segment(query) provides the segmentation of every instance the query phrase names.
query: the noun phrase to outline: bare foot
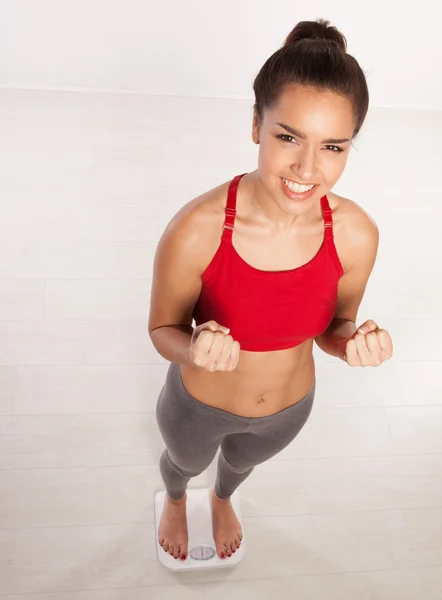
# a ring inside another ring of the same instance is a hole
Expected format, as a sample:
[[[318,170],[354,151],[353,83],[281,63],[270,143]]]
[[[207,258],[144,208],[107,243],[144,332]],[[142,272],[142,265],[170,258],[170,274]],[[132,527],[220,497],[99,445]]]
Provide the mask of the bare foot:
[[[211,489],[211,496],[212,520],[213,536],[215,541],[217,554],[221,558],[226,558],[226,553],[229,558],[240,546],[242,538],[242,531],[240,523],[231,504],[230,498],[225,499],[221,499],[216,496],[214,489]]]
[[[166,492],[164,506],[158,530],[158,540],[163,549],[176,559],[186,560],[188,553],[188,536],[186,508],[187,493],[179,500],[172,500]]]

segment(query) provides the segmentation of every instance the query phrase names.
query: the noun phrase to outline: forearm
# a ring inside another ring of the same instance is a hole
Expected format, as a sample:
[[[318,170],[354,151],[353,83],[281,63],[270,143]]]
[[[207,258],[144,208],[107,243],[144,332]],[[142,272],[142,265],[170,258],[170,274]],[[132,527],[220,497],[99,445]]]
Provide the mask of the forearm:
[[[344,319],[334,319],[326,331],[319,336],[315,338],[317,345],[325,352],[342,360],[344,359],[345,350],[347,342],[354,334],[358,329],[353,321]]]
[[[167,360],[174,363],[184,365],[193,365],[190,359],[189,352],[193,329],[190,325],[171,325],[157,328],[150,332],[150,336],[154,346],[161,356]]]

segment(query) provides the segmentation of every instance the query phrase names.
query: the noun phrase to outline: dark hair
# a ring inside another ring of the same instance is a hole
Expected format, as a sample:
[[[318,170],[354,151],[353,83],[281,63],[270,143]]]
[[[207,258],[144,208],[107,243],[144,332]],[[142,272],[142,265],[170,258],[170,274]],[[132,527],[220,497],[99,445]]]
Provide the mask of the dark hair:
[[[352,103],[355,120],[354,138],[359,132],[367,114],[369,102],[369,93],[365,76],[356,59],[346,53],[347,45],[346,38],[335,27],[329,26],[329,21],[318,19],[314,21],[300,21],[287,37],[283,46],[272,55],[265,63],[256,77],[253,86],[255,94],[255,107],[259,121],[262,121],[265,109],[272,109],[277,103],[286,85],[298,84],[314,88],[319,91],[332,91],[348,98]]]

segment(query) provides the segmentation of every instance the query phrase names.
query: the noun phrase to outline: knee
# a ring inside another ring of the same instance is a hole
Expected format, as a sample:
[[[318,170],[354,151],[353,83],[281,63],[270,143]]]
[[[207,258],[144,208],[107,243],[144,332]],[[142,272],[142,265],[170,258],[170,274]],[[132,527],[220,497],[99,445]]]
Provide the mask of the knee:
[[[190,460],[182,457],[178,458],[170,455],[170,453],[166,448],[163,452],[160,458],[160,469],[163,473],[170,472],[170,470],[183,477],[191,478],[200,475],[207,467],[209,463]]]
[[[249,463],[251,462],[239,453],[233,451],[225,447],[221,447],[219,456],[219,460],[221,464],[224,462],[228,468],[232,471],[236,473],[244,473],[252,469],[256,465]]]

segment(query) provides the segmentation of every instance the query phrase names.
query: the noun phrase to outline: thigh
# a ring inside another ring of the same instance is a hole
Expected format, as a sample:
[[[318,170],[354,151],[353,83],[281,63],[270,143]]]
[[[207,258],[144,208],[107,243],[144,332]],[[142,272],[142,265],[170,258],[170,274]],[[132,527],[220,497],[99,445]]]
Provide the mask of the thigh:
[[[227,461],[235,468],[243,469],[258,465],[274,456],[290,444],[299,433],[306,423],[312,410],[315,390],[314,384],[307,396],[294,405],[274,415],[253,420],[244,432],[225,436],[221,443],[221,449]]]
[[[242,422],[239,428],[234,418],[230,419],[229,415],[202,403],[188,394],[183,385],[180,377],[179,366],[172,364],[157,402],[156,415],[158,425],[165,444],[173,461],[180,466],[191,465],[196,468],[206,467],[211,463],[224,436],[234,431],[239,431],[246,426]]]

